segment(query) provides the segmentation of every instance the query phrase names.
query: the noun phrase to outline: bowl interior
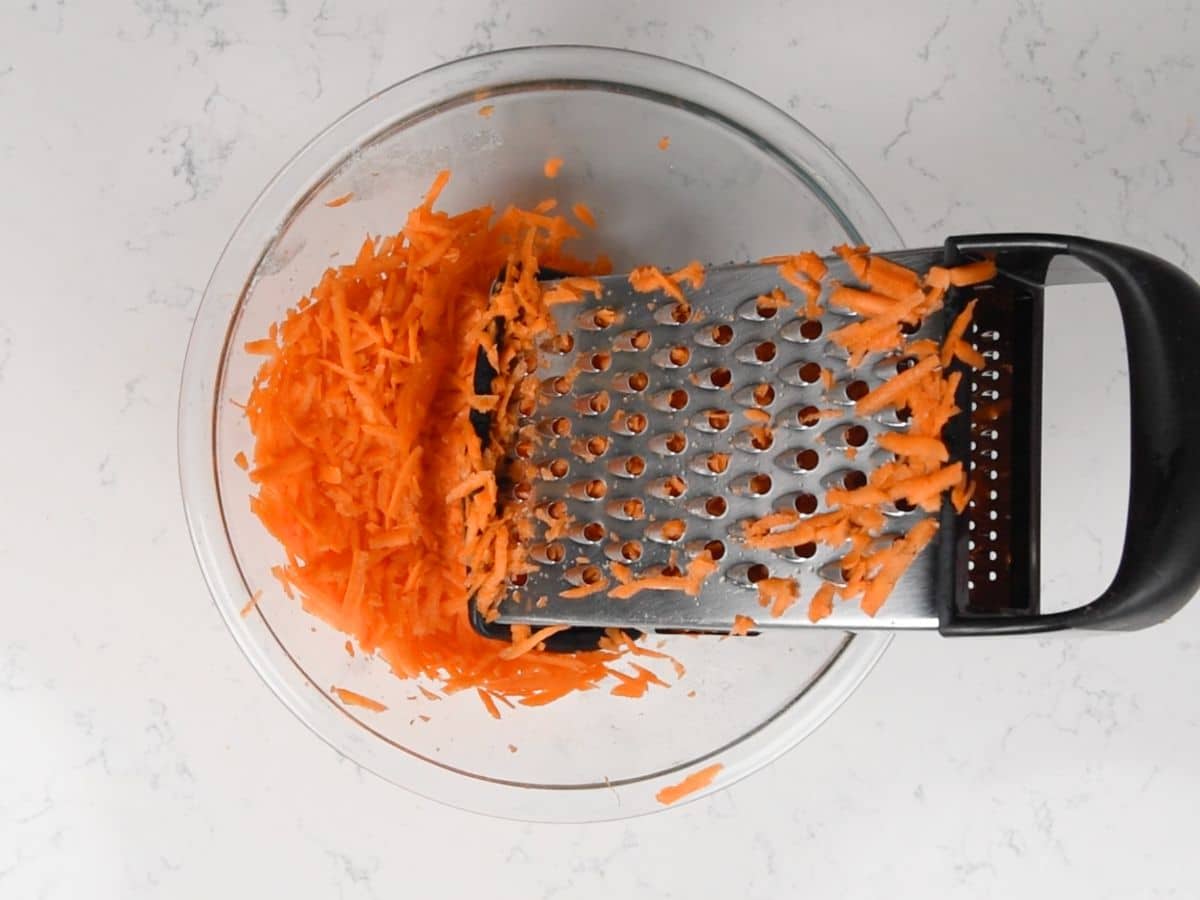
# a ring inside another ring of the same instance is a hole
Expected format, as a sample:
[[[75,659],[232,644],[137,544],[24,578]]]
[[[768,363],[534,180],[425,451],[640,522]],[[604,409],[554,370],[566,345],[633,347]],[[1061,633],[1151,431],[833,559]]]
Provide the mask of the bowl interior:
[[[365,236],[394,233],[440,168],[454,174],[438,205],[452,211],[482,205],[530,204],[555,196],[563,209],[584,200],[596,214],[597,226],[575,246],[580,255],[606,251],[620,270],[645,262],[671,267],[695,258],[717,263],[876,237],[855,229],[793,147],[784,151],[706,103],[603,79],[498,79],[493,69],[486,93],[468,79],[438,101],[379,119],[364,133],[366,117],[334,127],[354,131],[317,144],[291,165],[308,168],[281,203],[269,190],[248,220],[274,223],[242,265],[240,285],[226,274],[226,296],[206,298],[206,306],[225,304],[225,330],[210,401],[214,516],[188,498],[190,519],[214,594],[232,629],[265,678],[317,732],[356,760],[411,789],[469,808],[529,818],[600,818],[654,809],[653,790],[712,758],[726,761],[731,776],[750,770],[804,736],[849,690],[882,648],[885,639],[822,631],[734,640],[674,636],[651,641],[682,661],[688,672],[674,687],[628,701],[598,689],[542,708],[504,709],[500,721],[489,717],[473,692],[431,701],[413,683],[395,678],[381,660],[346,653],[344,639],[284,596],[269,571],[282,552],[249,511],[250,482],[232,458],[253,448],[248,426],[237,404],[246,398],[258,362],[240,348],[261,336],[318,280],[324,268],[354,255]],[[343,708],[327,693],[331,685],[353,689],[388,705],[382,714]],[[543,161],[553,155],[566,161],[557,179],[543,177]],[[250,592],[264,592],[254,614],[237,615]],[[325,201],[352,192],[351,201],[332,209]],[[809,137],[824,166],[833,157]],[[205,364],[192,349],[188,368]],[[228,250],[220,266],[236,269]]]

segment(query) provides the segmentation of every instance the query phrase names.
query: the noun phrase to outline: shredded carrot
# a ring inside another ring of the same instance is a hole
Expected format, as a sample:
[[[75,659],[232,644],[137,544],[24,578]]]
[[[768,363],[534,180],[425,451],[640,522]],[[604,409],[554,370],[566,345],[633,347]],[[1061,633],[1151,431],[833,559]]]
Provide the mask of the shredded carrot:
[[[340,207],[351,201],[355,196],[354,192],[347,192],[347,193],[327,201],[326,201],[324,205],[330,208],[335,208]]]
[[[983,370],[986,366],[986,361],[983,355],[965,340],[961,339],[954,343],[953,351],[954,355],[975,370]]]
[[[669,148],[670,144],[670,140],[669,136],[662,136],[657,143],[658,149],[665,151]]]
[[[956,512],[960,514],[964,512],[976,489],[976,481],[968,479],[964,473],[962,480],[951,489],[951,502]]]
[[[564,163],[561,158],[551,157],[546,160],[543,167],[544,176],[549,179],[553,179],[557,177]]]
[[[747,635],[758,626],[753,618],[740,614],[736,614],[729,632],[730,636],[743,636]]]
[[[485,118],[489,117],[494,113],[495,107],[490,104],[481,106],[478,110],[478,114]]]
[[[253,593],[247,602],[240,611],[240,615],[244,617],[248,616],[252,610],[256,607],[263,594],[262,590],[260,589],[253,592]]]
[[[949,284],[956,287],[965,287],[985,282],[994,279],[997,273],[997,269],[995,261],[991,259],[987,259],[961,265],[949,269]]]
[[[811,622],[815,623],[831,615],[833,610],[833,600],[835,589],[832,583],[824,582],[819,587],[810,602],[808,617]]]
[[[659,790],[656,794],[657,801],[664,805],[670,805],[711,785],[724,767],[722,763],[717,763],[696,771],[690,774],[677,784]]]
[[[350,640],[346,640],[344,644],[344,649],[348,656],[353,657],[355,656],[354,646]]]
[[[586,203],[580,202],[576,202],[572,207],[573,213],[577,219],[587,227],[592,228],[596,228],[596,219],[591,209]]]
[[[881,447],[900,456],[913,457],[937,463],[945,463],[949,458],[949,453],[944,442],[937,437],[901,432],[885,432],[878,437],[877,442]]]
[[[491,694],[481,688],[476,688],[477,694],[491,717],[497,719],[501,718],[500,712]]]
[[[376,712],[382,712],[388,710],[387,706],[373,699],[348,689],[333,686],[331,690],[345,705],[364,708]]]
[[[580,585],[560,592],[558,596],[568,599],[580,599],[594,594],[603,592],[607,589],[609,582],[603,578],[593,583]]]
[[[966,332],[972,319],[974,310],[977,300],[973,299],[966,305],[956,318],[947,332],[941,352],[941,361],[943,366],[948,366],[955,353],[957,345]]]
[[[779,617],[797,601],[799,594],[799,585],[793,578],[765,578],[756,583],[760,607],[768,607],[772,617]]]
[[[244,471],[249,468],[249,464],[245,452],[239,451],[234,455],[234,463]]]

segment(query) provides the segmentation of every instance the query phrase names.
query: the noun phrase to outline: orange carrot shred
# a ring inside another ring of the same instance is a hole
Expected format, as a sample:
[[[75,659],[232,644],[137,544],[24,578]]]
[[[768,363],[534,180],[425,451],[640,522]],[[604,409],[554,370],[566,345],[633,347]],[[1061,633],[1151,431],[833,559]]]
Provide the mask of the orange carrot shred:
[[[264,592],[260,589],[253,592],[253,593],[245,605],[241,609],[239,614],[243,617],[248,616],[253,609],[255,609]]]
[[[334,686],[330,689],[345,705],[364,708],[376,712],[384,712],[389,708],[380,702],[351,690]]]
[[[354,192],[347,192],[347,193],[332,199],[325,202],[324,206],[331,208],[341,207],[351,201],[355,196]]]
[[[477,694],[491,717],[496,719],[500,719],[501,715],[496,703],[491,694],[485,691],[481,688],[476,688]]]
[[[658,149],[665,151],[669,148],[670,144],[670,140],[669,136],[662,136],[657,143]]]
[[[660,804],[670,805],[711,785],[724,767],[722,763],[716,763],[696,771],[686,776],[683,780],[676,784],[659,790],[656,794],[656,798]]]
[[[591,209],[586,203],[580,202],[576,202],[572,207],[572,211],[576,218],[586,226],[592,228],[596,228],[596,219]]]
[[[238,467],[244,471],[249,468],[248,460],[244,452],[238,451],[234,457],[234,462]]]
[[[730,636],[743,636],[747,635],[758,626],[753,618],[740,614],[736,614],[732,625],[729,632]]]
[[[561,158],[551,157],[546,160],[543,167],[543,173],[546,178],[553,179],[557,177],[562,167],[564,162]]]
[[[478,110],[478,114],[482,117],[489,117],[493,114],[495,109],[494,105],[488,104],[481,106]]]

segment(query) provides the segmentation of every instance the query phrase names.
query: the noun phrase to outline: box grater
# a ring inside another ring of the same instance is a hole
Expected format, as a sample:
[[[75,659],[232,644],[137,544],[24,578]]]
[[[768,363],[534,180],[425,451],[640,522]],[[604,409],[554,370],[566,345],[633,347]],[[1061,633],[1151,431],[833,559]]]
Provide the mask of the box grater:
[[[997,263],[997,276],[985,284],[951,291],[943,311],[926,319],[910,337],[941,340],[949,323],[971,297],[978,300],[968,338],[987,363],[979,372],[961,366],[957,415],[943,433],[952,459],[963,461],[978,489],[961,515],[943,503],[938,536],[910,567],[878,614],[870,618],[853,603],[836,604],[832,615],[812,624],[802,601],[774,619],[758,608],[755,581],[765,575],[797,579],[806,598],[821,581],[839,582],[839,549],[809,545],[752,551],[739,541],[739,522],[784,509],[808,516],[824,511],[826,489],[861,484],[870,470],[892,456],[875,444],[879,434],[906,427],[901,413],[816,419],[813,411],[837,406],[852,410],[856,399],[904,368],[904,355],[875,355],[855,369],[827,336],[854,316],[829,301],[830,282],[855,283],[843,260],[828,258],[819,320],[797,316],[805,301],[772,264],[734,265],[709,269],[702,289],[689,291],[690,317],[663,293],[634,293],[626,276],[605,277],[600,298],[554,307],[560,339],[544,350],[543,405],[527,420],[544,438],[526,451],[540,473],[526,502],[568,512],[573,525],[567,536],[528,547],[539,568],[511,588],[495,624],[472,616],[479,631],[503,639],[511,624],[578,626],[550,640],[556,650],[592,646],[604,628],[727,633],[735,615],[754,616],[757,628],[936,629],[946,635],[1040,632],[1076,627],[1119,629],[1141,628],[1171,616],[1200,586],[1200,354],[1200,286],[1174,265],[1132,248],[1070,235],[997,234],[948,238],[943,247],[878,254],[917,271],[988,257]],[[1126,331],[1133,437],[1129,513],[1119,572],[1105,594],[1083,607],[1041,614],[1038,593],[1042,309],[1047,285],[1107,280],[1115,290]],[[694,598],[681,592],[647,591],[620,601],[602,592],[574,600],[559,596],[589,571],[617,560],[651,572],[678,565],[707,547],[720,565]],[[883,536],[903,534],[923,513],[900,505],[889,508]],[[790,308],[774,309],[755,300],[777,288],[789,296]],[[770,415],[771,436],[751,429],[747,409]],[[481,357],[476,390],[490,392],[491,375]]]

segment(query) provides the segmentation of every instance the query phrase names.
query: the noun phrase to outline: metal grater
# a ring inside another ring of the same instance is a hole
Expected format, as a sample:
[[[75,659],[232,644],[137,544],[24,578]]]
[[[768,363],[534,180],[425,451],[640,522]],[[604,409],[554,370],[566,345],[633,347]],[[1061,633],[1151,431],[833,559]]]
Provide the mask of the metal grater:
[[[804,297],[770,265],[736,265],[710,269],[702,289],[688,291],[690,318],[666,295],[635,293],[624,275],[605,278],[602,298],[554,307],[560,338],[543,347],[542,404],[522,425],[538,430],[539,440],[516,447],[539,471],[526,503],[567,512],[574,525],[566,538],[545,542],[543,522],[529,551],[540,567],[511,588],[497,624],[475,623],[484,633],[504,637],[509,623],[581,625],[557,641],[565,649],[586,645],[603,628],[727,632],[736,614],[752,616],[759,628],[940,629],[944,634],[1042,630],[1080,624],[1130,628],[1129,609],[1097,620],[1088,608],[1041,616],[1037,592],[1041,305],[1044,285],[1111,279],[1124,308],[1131,305],[1128,286],[1104,268],[1122,253],[1122,265],[1147,265],[1189,285],[1200,308],[1200,287],[1164,262],[1128,249],[1077,238],[1001,236],[950,239],[944,248],[880,254],[917,271],[988,255],[996,258],[1000,274],[990,283],[950,294],[945,311],[929,318],[909,338],[942,340],[947,323],[969,297],[980,298],[969,338],[988,363],[979,373],[964,369],[956,416],[944,434],[953,457],[964,461],[979,489],[961,517],[944,507],[938,539],[912,565],[875,618],[846,602],[815,625],[807,618],[807,601],[822,581],[840,582],[842,550],[810,544],[773,551],[752,550],[739,541],[740,523],[784,508],[809,516],[826,510],[824,495],[831,486],[858,486],[874,468],[893,457],[875,443],[882,432],[907,428],[902,414],[853,415],[854,401],[908,365],[903,355],[875,355],[855,369],[827,335],[856,317],[830,302],[831,284],[856,282],[842,259],[829,258],[818,320],[803,319]],[[602,592],[572,600],[559,594],[614,560],[642,574],[678,567],[706,547],[720,563],[697,596],[651,590],[621,601]],[[766,576],[796,579],[802,598],[778,618],[759,608],[755,582]],[[1138,606],[1137,625],[1164,618],[1188,598],[1175,593]],[[882,540],[905,533],[925,512],[892,506]],[[756,301],[778,288],[790,303],[777,311]],[[772,437],[755,431],[752,409],[769,414]],[[816,420],[813,413],[830,408],[847,410],[841,418]],[[1200,581],[1200,565],[1189,560],[1190,586]],[[1060,252],[1068,254],[1047,280],[1049,262]]]

